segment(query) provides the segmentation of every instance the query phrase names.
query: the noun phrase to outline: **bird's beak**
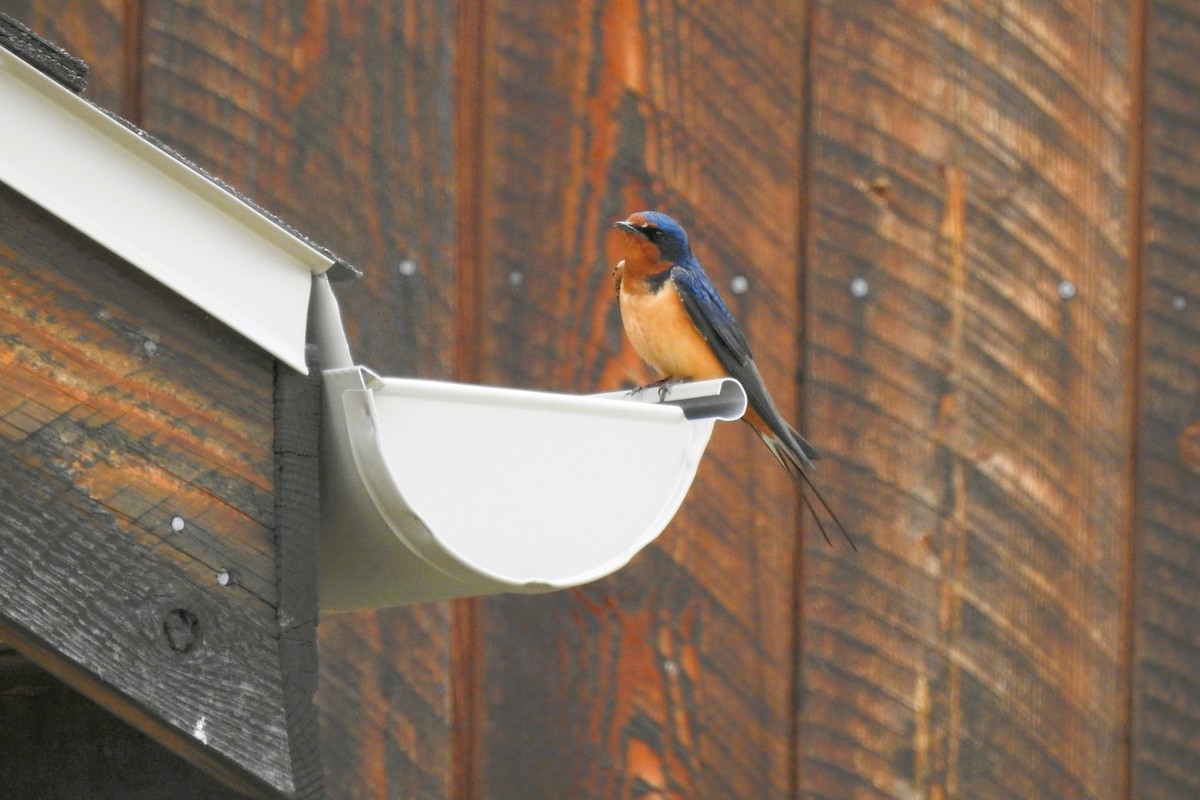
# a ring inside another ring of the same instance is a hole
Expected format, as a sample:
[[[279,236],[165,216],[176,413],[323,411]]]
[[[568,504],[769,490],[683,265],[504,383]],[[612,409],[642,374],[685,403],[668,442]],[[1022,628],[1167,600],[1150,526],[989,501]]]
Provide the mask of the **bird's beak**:
[[[620,221],[614,224],[616,227],[627,233],[637,235],[643,235],[641,231],[626,221]]]

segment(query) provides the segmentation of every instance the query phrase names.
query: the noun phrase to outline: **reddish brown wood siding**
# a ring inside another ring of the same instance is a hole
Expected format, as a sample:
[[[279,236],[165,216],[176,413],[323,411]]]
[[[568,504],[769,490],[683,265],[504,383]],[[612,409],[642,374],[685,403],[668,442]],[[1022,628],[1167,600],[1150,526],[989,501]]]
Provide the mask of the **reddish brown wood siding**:
[[[651,379],[623,340],[610,286],[612,222],[639,208],[668,208],[687,223],[698,249],[755,342],[762,371],[786,408],[794,408],[800,368],[797,292],[804,15],[795,2],[671,5],[505,2],[488,4],[489,124],[486,130],[483,374],[484,382],[587,391]],[[794,692],[793,568],[798,508],[786,477],[747,429],[720,428],[683,512],[654,548],[612,579],[548,598],[495,598],[483,603],[479,617],[482,664],[478,797],[782,797],[791,791]],[[750,290],[739,297],[728,290],[731,278],[748,278]],[[622,476],[613,476],[613,495],[619,501]]]
[[[1200,366],[1200,60],[1200,9],[1188,2],[1156,2],[1148,19],[1145,106],[1144,190],[1139,247],[1142,258],[1138,386],[1136,542],[1133,659],[1133,793],[1141,799],[1200,796],[1200,580]]]
[[[903,789],[919,796],[1118,798],[1124,778],[1126,577],[1131,484],[1133,339],[1130,330],[1136,284],[1129,238],[1133,72],[1129,47],[1132,11],[1122,4],[816,3],[813,30],[812,213],[807,281],[812,306],[812,379],[806,387],[809,426],[834,456],[822,468],[868,545],[857,559],[808,541],[805,561],[802,676],[807,698],[800,709],[803,792],[824,796],[892,796]],[[859,299],[847,290],[854,278],[865,279],[870,294]]]
[[[356,355],[381,372],[586,392],[648,378],[622,338],[609,281],[612,221],[645,206],[671,211],[688,225],[702,259],[746,327],[775,396],[826,454],[817,475],[862,548],[826,547],[804,521],[786,478],[743,426],[720,426],[682,513],[657,543],[619,575],[573,592],[414,607],[325,619],[320,623],[322,736],[330,797],[943,797],[1170,798],[1200,793],[1200,633],[1198,629],[1200,395],[1197,177],[1200,19],[1188,3],[1169,0],[1043,2],[596,2],[441,0],[244,4],[135,0],[8,2],[3,7],[93,63],[92,94],[366,270],[364,281],[339,287]]]

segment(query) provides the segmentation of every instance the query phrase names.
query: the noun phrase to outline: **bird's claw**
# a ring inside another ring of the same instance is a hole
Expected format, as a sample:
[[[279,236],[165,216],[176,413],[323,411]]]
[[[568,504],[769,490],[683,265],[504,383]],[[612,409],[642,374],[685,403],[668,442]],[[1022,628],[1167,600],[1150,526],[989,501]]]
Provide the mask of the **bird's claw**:
[[[673,386],[681,382],[678,378],[661,382],[658,388],[658,397],[660,402],[663,402]]]
[[[633,389],[629,392],[630,397],[636,397],[648,389],[653,388],[657,390],[659,402],[663,402],[674,386],[688,379],[683,378],[665,378],[645,385],[639,386]]]

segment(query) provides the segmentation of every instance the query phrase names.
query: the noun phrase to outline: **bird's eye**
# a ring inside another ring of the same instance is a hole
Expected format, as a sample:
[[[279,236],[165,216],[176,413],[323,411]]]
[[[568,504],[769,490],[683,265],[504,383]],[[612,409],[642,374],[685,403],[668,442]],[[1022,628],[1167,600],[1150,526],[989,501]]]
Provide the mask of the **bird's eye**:
[[[654,241],[659,242],[665,240],[665,233],[660,229],[652,229],[649,233],[650,238]]]

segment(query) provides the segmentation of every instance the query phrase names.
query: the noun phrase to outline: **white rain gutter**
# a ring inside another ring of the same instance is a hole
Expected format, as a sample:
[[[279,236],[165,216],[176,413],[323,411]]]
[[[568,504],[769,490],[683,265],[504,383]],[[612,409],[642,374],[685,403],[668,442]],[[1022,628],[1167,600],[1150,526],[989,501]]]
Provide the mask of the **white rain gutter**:
[[[328,271],[338,261],[290,232],[245,201],[122,122],[88,102],[0,46],[0,180],[236,330],[293,368],[306,373],[304,350],[312,274]]]
[[[679,508],[693,480],[716,419],[736,420],[746,411],[743,387],[731,379],[680,385],[660,404],[657,391],[580,396],[384,377],[352,363],[335,300],[325,278],[315,279],[313,330],[322,359],[325,396],[321,457],[322,514],[320,607],[326,613],[499,592],[539,593],[600,579],[618,569],[660,534]]]

